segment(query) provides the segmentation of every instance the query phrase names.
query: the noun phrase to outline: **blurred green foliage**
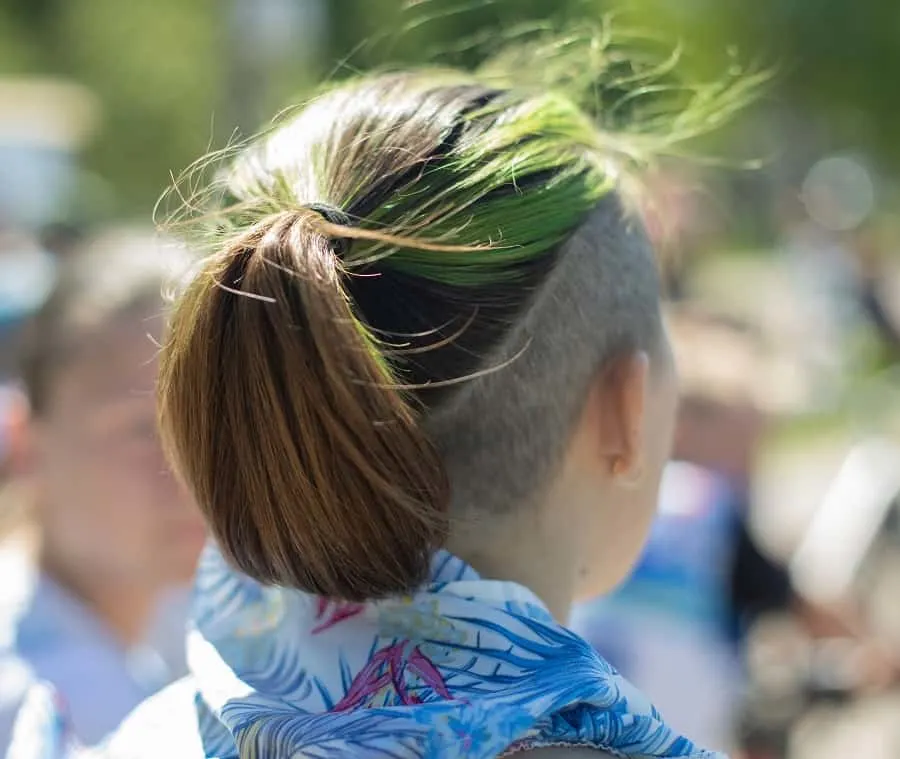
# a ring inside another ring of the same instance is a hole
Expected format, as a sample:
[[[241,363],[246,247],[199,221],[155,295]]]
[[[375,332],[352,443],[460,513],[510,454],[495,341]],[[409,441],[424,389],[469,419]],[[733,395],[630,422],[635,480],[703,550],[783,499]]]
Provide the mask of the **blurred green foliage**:
[[[6,0],[0,6],[0,72],[15,74],[55,74],[70,77],[90,87],[99,97],[103,107],[102,130],[89,147],[85,160],[86,168],[107,180],[115,189],[116,213],[137,213],[146,216],[161,188],[167,184],[169,171],[185,165],[193,157],[205,150],[210,138],[210,121],[220,98],[223,51],[215,18],[216,0],[155,0],[148,2],[113,0]]]
[[[274,0],[299,6],[318,4],[324,27],[297,36],[293,49],[266,56],[263,44],[234,19],[237,0],[5,0],[0,6],[0,74],[45,73],[69,76],[94,89],[104,106],[103,128],[83,159],[86,167],[115,187],[116,213],[145,216],[170,177],[212,146],[221,146],[238,126],[246,129],[322,77],[389,62],[426,62],[438,59],[473,64],[483,48],[457,44],[480,34],[483,43],[524,21],[597,15],[615,8],[615,0]],[[900,163],[900,90],[895,83],[900,70],[900,4],[891,0],[627,0],[628,16],[696,52],[691,61],[707,74],[715,75],[738,59],[775,66],[782,72],[773,95],[774,108],[800,115],[800,125],[829,125],[816,136],[827,147],[862,146],[888,167]],[[253,11],[271,0],[245,0]]]

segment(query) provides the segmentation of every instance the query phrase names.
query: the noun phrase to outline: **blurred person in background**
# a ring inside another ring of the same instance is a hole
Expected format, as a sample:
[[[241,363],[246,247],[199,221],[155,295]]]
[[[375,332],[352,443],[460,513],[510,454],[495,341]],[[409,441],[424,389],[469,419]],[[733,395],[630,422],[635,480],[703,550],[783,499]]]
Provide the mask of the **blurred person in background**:
[[[646,179],[640,209],[649,236],[657,252],[666,299],[679,302],[688,296],[687,287],[697,263],[698,252],[706,249],[716,224],[713,204],[702,195],[702,182],[698,173],[682,161],[677,165],[668,165],[664,168],[658,168]]]
[[[541,39],[536,49],[514,46],[477,73],[422,70],[363,76],[335,85],[247,147],[210,187],[211,208],[187,209],[208,255],[177,300],[161,356],[159,395],[161,431],[174,464],[195,495],[215,539],[200,565],[190,643],[192,676],[142,704],[105,746],[110,756],[408,757],[489,759],[512,753],[545,757],[711,757],[687,737],[671,729],[646,697],[621,677],[582,639],[564,627],[573,599],[613,588],[636,559],[652,521],[674,424],[677,384],[662,318],[657,264],[642,225],[618,192],[621,176],[638,171],[625,149],[633,128],[620,125],[613,140],[578,103],[607,107],[597,93],[605,79],[512,84],[508,78],[523,65],[558,55],[557,72],[622,51],[612,33],[601,39],[590,30],[579,37]],[[17,726],[17,758],[70,750],[46,690],[36,690]],[[669,121],[653,108],[661,149],[669,149],[683,124],[710,124],[705,95]],[[634,59],[628,82],[641,82],[646,59]],[[642,152],[654,144],[653,131],[637,129]],[[608,95],[629,99],[618,79]]]
[[[786,607],[790,597],[788,573],[760,551],[748,528],[750,478],[763,426],[755,386],[764,383],[762,349],[752,331],[723,315],[683,306],[670,314],[670,329],[682,383],[682,398],[671,463],[666,468],[660,491],[659,513],[642,556],[632,576],[610,597],[578,607],[572,617],[573,628],[588,637],[610,661],[653,698],[663,713],[684,731],[701,737],[705,744],[721,750],[733,749],[735,721],[743,685],[738,632],[766,609]]]
[[[863,312],[868,318],[884,349],[884,360],[889,363],[900,361],[900,304],[897,300],[896,271],[892,266],[888,256],[896,252],[889,249],[898,242],[889,235],[893,230],[887,225],[876,220],[867,220],[851,233],[851,246],[855,256],[858,281],[857,294]]]
[[[5,537],[3,551],[4,581],[0,591],[0,754],[5,750],[12,720],[29,681],[52,682],[69,706],[74,730],[85,743],[99,742],[137,703],[182,672],[179,650],[183,640],[183,604],[176,589],[191,577],[205,534],[199,513],[168,471],[155,432],[154,386],[157,348],[150,336],[161,332],[162,291],[176,260],[155,239],[123,231],[96,238],[61,262],[54,289],[28,328],[21,368],[31,412],[11,476],[26,486],[14,490],[17,499],[28,497],[25,525]],[[22,510],[22,502],[0,507]]]

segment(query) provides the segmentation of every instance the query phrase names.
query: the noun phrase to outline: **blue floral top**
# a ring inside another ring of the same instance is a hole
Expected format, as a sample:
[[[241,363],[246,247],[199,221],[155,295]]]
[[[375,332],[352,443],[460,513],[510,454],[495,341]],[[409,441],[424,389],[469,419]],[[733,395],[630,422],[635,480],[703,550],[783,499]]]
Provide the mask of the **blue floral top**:
[[[652,706],[580,638],[555,622],[535,595],[516,584],[482,580],[472,568],[445,551],[434,556],[430,585],[412,596],[363,604],[333,602],[292,590],[264,587],[229,568],[214,547],[206,550],[198,575],[194,625],[187,642],[192,676],[140,706],[102,750],[102,756],[156,759],[164,752],[181,757],[286,759],[299,756],[315,759],[486,759],[540,746],[563,745],[594,747],[622,757],[713,757],[670,729]],[[23,715],[10,759],[55,759],[68,751],[57,711],[37,695]]]

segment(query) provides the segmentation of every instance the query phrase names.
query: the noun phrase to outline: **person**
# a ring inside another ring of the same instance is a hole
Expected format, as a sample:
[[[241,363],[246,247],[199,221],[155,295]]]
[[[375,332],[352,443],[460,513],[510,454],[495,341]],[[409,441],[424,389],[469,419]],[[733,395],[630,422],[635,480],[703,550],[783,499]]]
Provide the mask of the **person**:
[[[685,303],[670,308],[668,324],[681,377],[682,392],[672,457],[664,473],[657,516],[642,555],[629,579],[612,594],[576,607],[570,623],[636,685],[646,692],[674,725],[723,752],[735,746],[740,699],[745,682],[739,644],[744,630],[768,610],[787,608],[791,594],[788,572],[761,549],[749,525],[752,479],[768,410],[763,402],[772,360],[764,340],[749,326],[727,315]]]
[[[184,665],[171,641],[183,641],[184,619],[178,588],[190,579],[206,534],[198,509],[167,470],[155,432],[154,357],[157,349],[148,336],[159,332],[163,286],[176,253],[168,256],[152,237],[125,230],[103,234],[62,262],[55,288],[29,327],[21,369],[31,411],[17,439],[16,469],[9,476],[18,480],[17,499],[30,498],[25,510],[25,523],[9,530],[0,548],[4,585],[0,592],[0,752],[6,752],[13,718],[31,681],[51,682],[68,705],[74,733],[87,744],[99,742],[140,701],[181,673]]]
[[[661,472],[669,453],[678,387],[660,309],[659,282],[652,249],[615,178],[628,169],[625,134],[603,133],[564,91],[511,84],[473,73],[422,70],[368,75],[333,87],[244,151],[210,189],[214,207],[199,212],[206,255],[175,301],[162,351],[158,395],[161,431],[170,458],[200,504],[214,539],[200,563],[188,652],[192,675],[138,708],[104,747],[108,756],[251,757],[494,757],[498,755],[672,757],[711,756],[669,727],[652,705],[563,623],[576,596],[602,593],[618,583],[638,555],[653,518]],[[62,723],[47,691],[34,693],[18,726],[19,758],[68,751]]]

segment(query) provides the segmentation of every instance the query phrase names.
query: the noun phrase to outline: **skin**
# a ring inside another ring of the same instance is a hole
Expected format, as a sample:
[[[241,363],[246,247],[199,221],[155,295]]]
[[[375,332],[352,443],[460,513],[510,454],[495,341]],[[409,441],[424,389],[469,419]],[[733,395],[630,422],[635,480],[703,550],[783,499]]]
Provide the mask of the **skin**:
[[[667,336],[652,357],[640,351],[613,361],[594,381],[556,479],[536,508],[525,508],[502,520],[457,529],[450,542],[451,549],[465,558],[484,576],[516,581],[535,592],[559,621],[567,621],[573,601],[606,593],[624,579],[641,553],[654,518],[662,472],[670,454],[678,402],[677,377]],[[536,759],[584,759],[610,756],[591,748],[551,747],[521,753]]]
[[[694,462],[726,474],[739,482],[747,482],[754,468],[756,452],[765,430],[766,419],[750,402],[741,400],[730,403],[719,402],[697,398],[686,398],[683,404],[676,433],[674,449],[678,458]]]
[[[666,337],[651,356],[640,351],[614,360],[596,377],[556,477],[538,504],[513,511],[512,515],[455,527],[449,542],[450,550],[464,558],[483,575],[518,582],[536,593],[559,621],[567,621],[573,601],[606,593],[624,579],[639,556],[653,522],[662,472],[670,453],[677,405],[677,378],[668,341]]]
[[[38,493],[37,514],[42,541],[41,564],[46,572],[93,608],[125,644],[134,643],[141,637],[162,591],[190,579],[204,539],[204,527],[198,511],[168,470],[155,433],[155,403],[152,391],[156,372],[155,349],[147,336],[147,320],[133,316],[126,322],[82,338],[73,356],[57,369],[50,388],[47,406],[31,426],[31,475]]]

